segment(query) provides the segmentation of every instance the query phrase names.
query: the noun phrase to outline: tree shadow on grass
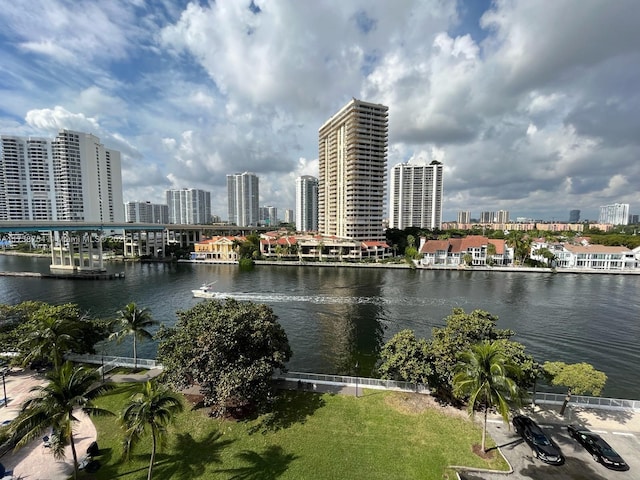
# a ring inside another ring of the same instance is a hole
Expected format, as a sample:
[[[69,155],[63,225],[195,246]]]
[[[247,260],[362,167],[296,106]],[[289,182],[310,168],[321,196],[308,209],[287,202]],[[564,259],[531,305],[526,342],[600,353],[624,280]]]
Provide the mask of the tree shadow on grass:
[[[178,434],[174,442],[171,454],[157,452],[154,468],[154,476],[161,478],[182,479],[186,480],[200,476],[205,472],[207,466],[213,463],[221,463],[220,454],[233,440],[221,440],[222,434],[218,432],[211,432],[207,437],[199,441],[194,440],[190,433]],[[101,453],[99,459],[102,465],[100,474],[101,478],[117,478],[127,476],[139,472],[147,472],[151,452],[139,452],[129,458],[144,465],[123,472],[117,467],[128,460],[118,458],[114,460],[109,448],[109,452]],[[90,476],[79,477],[83,479],[95,478]]]
[[[315,411],[324,406],[326,402],[321,395],[312,393],[292,391],[281,391],[273,405],[272,411],[262,416],[259,422],[255,425],[249,428],[249,434],[273,432],[287,428],[298,423],[305,423],[307,418],[312,415]]]
[[[293,454],[285,454],[281,446],[272,445],[265,449],[262,455],[254,451],[246,450],[237,454],[235,456],[249,464],[248,466],[231,469],[224,469],[218,470],[216,472],[233,474],[228,480],[274,480],[284,474],[289,467],[289,464],[298,457]]]
[[[186,433],[178,434],[173,446],[173,453],[170,455],[163,456],[162,460],[157,463],[156,468],[161,475],[165,478],[178,479],[189,479],[201,476],[205,471],[208,465],[221,463],[220,453],[235,440],[223,439],[221,432],[210,432],[205,438],[199,441],[194,440],[190,433]]]

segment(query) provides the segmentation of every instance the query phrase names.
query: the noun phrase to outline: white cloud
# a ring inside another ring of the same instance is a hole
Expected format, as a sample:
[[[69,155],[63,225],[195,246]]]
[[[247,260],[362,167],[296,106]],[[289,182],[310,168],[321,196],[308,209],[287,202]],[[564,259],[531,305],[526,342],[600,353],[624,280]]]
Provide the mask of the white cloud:
[[[454,218],[456,210],[508,209],[513,215],[564,218],[572,208],[595,212],[598,205],[619,198],[640,203],[631,179],[640,176],[639,156],[640,66],[640,2],[622,0],[614,6],[593,0],[546,2],[496,0],[481,19],[485,37],[462,23],[455,7],[465,8],[464,2],[418,1],[373,2],[361,0],[331,4],[290,0],[256,1],[261,13],[254,14],[246,3],[229,0],[180,4],[173,2],[84,1],[80,10],[74,2],[37,0],[27,9],[19,2],[8,3],[0,12],[0,27],[6,40],[0,54],[3,131],[32,134],[66,128],[90,132],[124,151],[125,195],[144,195],[161,202],[168,186],[203,188],[212,191],[215,212],[226,217],[226,173],[253,171],[261,178],[261,203],[293,209],[294,179],[301,174],[317,175],[317,131],[320,125],[353,96],[388,105],[390,122],[389,165],[420,158],[441,160],[445,167],[445,219]]]

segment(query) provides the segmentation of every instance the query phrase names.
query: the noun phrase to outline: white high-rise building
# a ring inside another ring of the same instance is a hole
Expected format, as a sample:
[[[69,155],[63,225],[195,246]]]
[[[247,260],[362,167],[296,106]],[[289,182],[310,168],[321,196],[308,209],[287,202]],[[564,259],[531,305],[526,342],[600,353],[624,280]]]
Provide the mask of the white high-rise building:
[[[469,224],[471,220],[470,221],[471,217],[470,211],[459,211],[457,214],[457,223],[462,224]]]
[[[128,223],[156,223],[165,224],[169,223],[169,213],[168,205],[162,204],[155,204],[148,202],[125,202],[125,221]]]
[[[429,164],[425,163],[416,164],[410,163],[401,163],[394,166],[391,171],[390,192],[390,211],[389,224],[390,228],[404,229],[410,227],[415,227],[431,229],[440,229],[442,222],[443,167],[440,162],[433,161]]]
[[[285,209],[284,214],[284,222],[288,224],[290,224],[294,223],[295,220],[294,215],[294,211],[291,209]]]
[[[383,216],[386,182],[388,131],[388,106],[364,102],[354,98],[322,125],[319,133],[318,230],[323,234],[358,240],[373,240],[384,241]]]
[[[509,223],[509,215],[510,217],[509,211],[502,210],[498,210],[496,215],[495,222],[500,224]]]
[[[599,223],[603,224],[622,225],[628,225],[629,219],[629,204],[617,204],[606,205],[600,207]]]
[[[318,178],[306,175],[296,178],[296,230],[301,232],[314,231],[318,231]]]
[[[207,224],[211,223],[211,192],[192,188],[188,189],[173,189],[165,191],[168,210],[168,219],[169,223],[186,225],[197,224]]]
[[[228,207],[229,223],[233,225],[242,226],[257,226],[259,222],[259,178],[253,173],[245,172],[227,175]]]
[[[54,140],[41,138],[8,136],[0,136],[0,220],[44,220],[98,223],[124,223],[124,211],[122,197],[121,162],[120,152],[106,148],[95,135],[61,129]]]

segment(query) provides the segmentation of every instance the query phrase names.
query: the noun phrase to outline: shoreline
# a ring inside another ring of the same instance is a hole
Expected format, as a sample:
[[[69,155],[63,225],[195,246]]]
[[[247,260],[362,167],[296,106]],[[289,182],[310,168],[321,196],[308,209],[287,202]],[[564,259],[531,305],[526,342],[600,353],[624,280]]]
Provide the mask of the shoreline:
[[[584,274],[607,275],[640,275],[640,268],[633,270],[606,270],[579,268],[557,268],[510,266],[501,267],[479,266],[432,266],[411,265],[406,263],[378,263],[322,262],[263,260],[255,260],[254,265],[261,266],[313,267],[346,268],[372,268],[405,269],[436,271],[487,272],[543,273],[560,274]],[[238,261],[211,261],[179,259],[147,261],[149,260],[104,259],[108,261],[124,262],[129,261],[138,261],[142,263],[167,263],[171,262],[209,265],[238,264]],[[21,252],[2,250],[0,255],[48,258],[50,254]]]

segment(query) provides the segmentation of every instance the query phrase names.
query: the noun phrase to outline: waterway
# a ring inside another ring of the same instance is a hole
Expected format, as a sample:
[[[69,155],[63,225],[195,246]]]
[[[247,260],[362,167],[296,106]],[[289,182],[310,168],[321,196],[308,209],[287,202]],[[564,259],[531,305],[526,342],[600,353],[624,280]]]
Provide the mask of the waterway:
[[[499,317],[498,327],[514,329],[516,337],[538,361],[589,362],[609,377],[603,396],[640,399],[640,276],[499,272],[433,271],[404,269],[259,266],[245,273],[235,265],[218,265],[117,263],[107,265],[110,272],[125,272],[125,278],[99,281],[0,277],[0,303],[13,304],[28,300],[39,300],[57,304],[69,302],[75,303],[95,317],[110,318],[130,301],[150,309],[154,318],[167,325],[175,325],[177,311],[189,309],[202,299],[192,298],[191,291],[204,283],[215,281],[215,288],[240,300],[267,304],[271,306],[287,333],[294,354],[288,366],[292,370],[323,373],[356,374],[364,376],[372,374],[381,347],[392,335],[404,328],[413,329],[418,336],[429,337],[433,327],[444,325],[444,318],[456,307],[486,310]],[[31,271],[48,272],[49,259],[0,255],[0,271]],[[125,342],[120,345],[106,344],[103,353],[131,356],[131,345]],[[156,345],[149,341],[139,347],[140,356],[155,357]]]

